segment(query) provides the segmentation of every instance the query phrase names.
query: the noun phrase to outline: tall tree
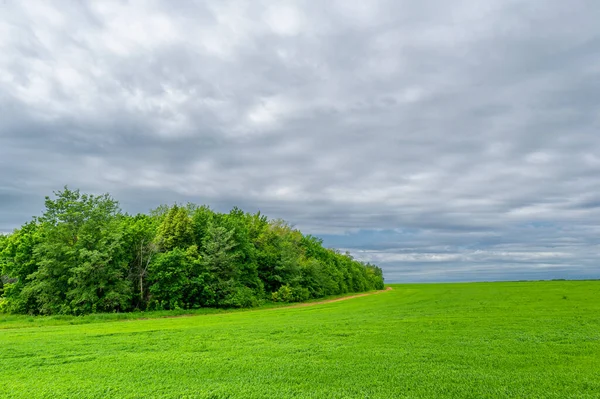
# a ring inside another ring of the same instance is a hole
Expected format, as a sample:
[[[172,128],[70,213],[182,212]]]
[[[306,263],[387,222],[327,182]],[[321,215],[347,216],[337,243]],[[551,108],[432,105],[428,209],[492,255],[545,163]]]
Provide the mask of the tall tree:
[[[0,298],[3,296],[4,292],[4,281],[6,278],[4,270],[4,259],[2,255],[4,249],[6,245],[7,240],[7,236],[3,235],[5,234],[0,233]]]
[[[235,250],[236,244],[233,238],[234,234],[233,230],[227,230],[226,227],[209,224],[203,244],[202,262],[206,269],[213,274],[219,281],[233,280],[237,279],[239,270],[236,266],[238,255]]]
[[[188,301],[190,295],[189,292],[193,287],[193,276],[198,274],[196,270],[199,264],[197,250],[195,246],[191,246],[184,250],[178,247],[170,251],[158,254],[150,265],[149,276],[151,283],[149,287],[149,300],[150,308],[157,309],[172,309],[193,307],[194,304]]]
[[[119,222],[120,210],[117,202],[107,194],[97,196],[82,194],[77,190],[71,190],[65,187],[63,191],[55,192],[55,199],[46,196],[46,211],[39,220],[41,238],[34,251],[34,255],[38,269],[29,276],[31,282],[23,291],[37,298],[37,312],[44,314],[57,313],[87,313],[91,312],[121,310],[127,307],[131,289],[125,278],[127,271],[127,262],[122,243],[122,233]]]
[[[1,274],[5,276],[3,307],[5,311],[16,313],[31,313],[36,306],[37,300],[35,296],[23,292],[29,282],[28,277],[38,269],[38,265],[34,255],[34,250],[41,240],[40,226],[36,218],[15,231],[4,239],[3,248],[0,254]]]
[[[151,216],[139,214],[133,217],[129,216],[122,219],[125,241],[130,254],[129,263],[129,277],[132,282],[133,288],[137,302],[134,306],[139,309],[145,309],[148,297],[148,291],[146,281],[149,269],[151,263],[159,253],[162,247],[162,238],[157,235],[157,227],[159,218],[155,216]]]
[[[177,205],[173,205],[167,213],[158,229],[158,234],[161,239],[163,248],[167,251],[176,248],[186,248],[194,243],[192,222],[186,209]]]

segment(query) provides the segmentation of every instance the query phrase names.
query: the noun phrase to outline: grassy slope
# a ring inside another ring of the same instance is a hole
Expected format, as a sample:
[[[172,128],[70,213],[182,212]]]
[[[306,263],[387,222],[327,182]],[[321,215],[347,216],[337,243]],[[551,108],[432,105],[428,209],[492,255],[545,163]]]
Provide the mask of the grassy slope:
[[[309,300],[300,304],[266,302],[256,308],[249,309],[239,308],[240,309],[232,308],[227,309],[215,308],[203,308],[192,310],[181,309],[177,310],[150,311],[140,312],[118,313],[102,313],[79,316],[61,315],[42,317],[23,315],[10,315],[0,314],[0,330],[7,329],[34,327],[87,324],[108,322],[113,321],[130,321],[147,319],[168,318],[183,316],[212,315],[216,314],[253,311],[277,308],[282,308],[307,304],[318,303],[322,301],[337,300],[351,297],[358,294],[350,294],[338,295]],[[382,291],[369,291],[358,295],[373,293]]]
[[[484,283],[421,285],[395,285],[391,292],[309,307],[215,314],[195,317],[129,321],[110,321],[92,324],[0,329],[0,398],[272,398],[396,398],[490,397],[549,398],[600,398],[600,282],[591,282]]]

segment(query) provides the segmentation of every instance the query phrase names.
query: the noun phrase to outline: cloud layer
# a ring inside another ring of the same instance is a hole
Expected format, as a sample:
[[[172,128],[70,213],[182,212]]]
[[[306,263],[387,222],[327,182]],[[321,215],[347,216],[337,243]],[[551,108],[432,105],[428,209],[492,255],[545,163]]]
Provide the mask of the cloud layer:
[[[21,2],[6,0],[0,7],[0,231],[9,231],[40,212],[44,196],[66,184],[92,192],[111,192],[128,212],[145,211],[161,202],[188,201],[206,203],[221,211],[234,205],[289,220],[304,231],[324,236],[326,243],[382,265],[389,281],[416,281],[600,277],[600,43],[600,4],[596,1],[419,1],[250,2],[234,1],[176,2]]]

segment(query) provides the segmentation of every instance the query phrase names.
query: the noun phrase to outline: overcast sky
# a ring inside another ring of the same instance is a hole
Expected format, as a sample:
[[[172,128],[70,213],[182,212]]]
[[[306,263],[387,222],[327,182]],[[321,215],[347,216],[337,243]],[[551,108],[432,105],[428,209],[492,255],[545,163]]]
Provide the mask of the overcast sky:
[[[10,231],[42,211],[43,197],[66,185],[93,193],[110,192],[127,212],[144,212],[160,204],[193,201],[224,212],[234,205],[288,220],[305,232],[323,237],[326,243],[383,266],[387,281],[447,281],[600,277],[600,4],[597,0],[341,1],[143,1],[113,2],[1,0],[0,5],[0,231]]]

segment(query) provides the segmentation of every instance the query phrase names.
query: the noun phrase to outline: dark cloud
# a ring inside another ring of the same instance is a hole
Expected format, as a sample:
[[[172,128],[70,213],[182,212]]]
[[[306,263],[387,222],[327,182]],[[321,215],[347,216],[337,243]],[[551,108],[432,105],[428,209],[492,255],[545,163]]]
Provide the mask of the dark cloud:
[[[161,203],[195,201],[223,211],[234,205],[287,219],[305,231],[323,236],[326,244],[350,250],[355,256],[382,264],[389,280],[409,281],[600,277],[595,261],[599,253],[600,125],[600,30],[597,23],[600,6],[596,1],[422,1],[250,2],[27,2],[7,0],[0,5],[0,228],[7,232],[41,211],[44,196],[66,184],[92,192],[111,192],[129,212],[145,211]]]

